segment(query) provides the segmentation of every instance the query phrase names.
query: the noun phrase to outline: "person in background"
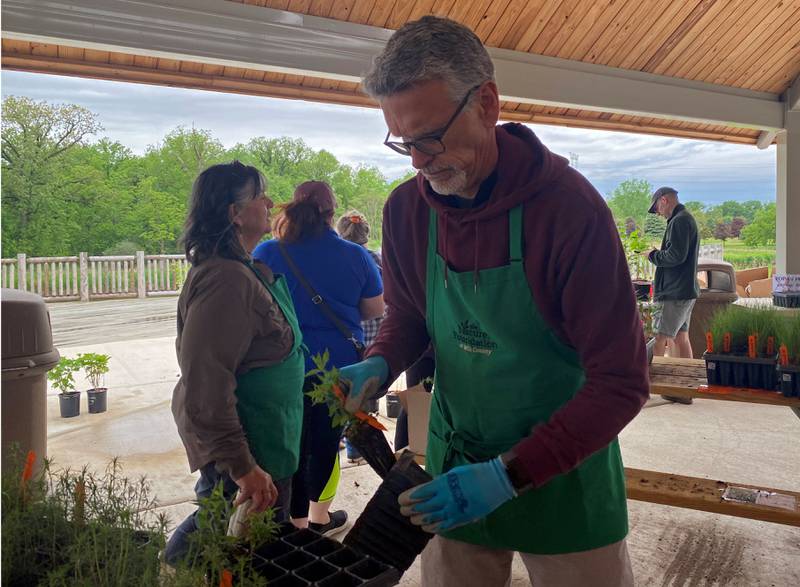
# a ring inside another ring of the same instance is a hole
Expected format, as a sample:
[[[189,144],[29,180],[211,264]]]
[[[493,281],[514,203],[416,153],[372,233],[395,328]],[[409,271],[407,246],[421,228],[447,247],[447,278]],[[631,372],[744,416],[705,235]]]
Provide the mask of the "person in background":
[[[178,300],[176,349],[181,376],[173,392],[172,412],[192,470],[201,472],[195,487],[197,499],[208,497],[216,486],[222,483],[225,498],[231,501],[238,490],[237,505],[251,499],[253,513],[277,505],[276,521],[288,519],[292,477],[298,468],[303,410],[304,357],[301,348],[302,338],[286,281],[264,264],[251,259],[249,252],[270,229],[270,210],[274,203],[265,195],[266,183],[258,169],[237,162],[215,165],[202,172],[194,183],[183,240],[191,266]],[[164,559],[173,565],[186,558],[190,549],[188,537],[197,529],[197,511],[185,519],[170,537]]]
[[[700,243],[699,232],[694,218],[684,205],[680,204],[677,190],[664,186],[652,193],[649,213],[659,215],[667,219],[667,225],[660,249],[653,249],[642,254],[656,267],[653,291],[653,298],[657,306],[654,313],[655,344],[653,350],[654,356],[663,356],[668,344],[677,351],[677,357],[693,358],[689,335],[689,329],[693,307],[700,292],[697,280],[697,269]],[[661,396],[673,402],[691,404],[692,398]]]
[[[383,286],[377,265],[365,248],[340,238],[332,227],[336,204],[336,200],[330,186],[324,182],[308,181],[297,186],[292,201],[285,206],[274,222],[275,239],[262,243],[255,248],[253,256],[286,276],[309,354],[306,359],[306,371],[314,369],[312,357],[327,351],[331,354],[328,366],[340,368],[357,362],[363,345],[361,321],[381,317],[384,311]],[[346,529],[347,515],[344,510],[330,511],[340,476],[339,444],[342,433],[341,427],[333,429],[326,405],[312,406],[309,398],[305,397],[300,463],[292,485],[291,518],[296,527],[309,527],[328,536],[337,534]],[[314,381],[306,380],[305,391],[311,389]],[[331,312],[340,326],[326,312]]]
[[[370,227],[367,219],[362,213],[356,210],[351,210],[338,219],[336,229],[340,237],[346,240],[362,246],[367,250],[381,273],[382,267],[380,253],[372,250],[367,247],[369,240]],[[364,335],[364,345],[365,349],[369,347],[377,335],[383,316],[367,320],[362,320],[361,325]],[[361,463],[363,459],[358,451],[345,436],[344,441],[347,459],[351,463]],[[371,399],[366,402],[364,407],[365,411],[372,413],[378,413],[378,399]]]
[[[399,496],[402,514],[435,535],[422,554],[421,575],[423,586],[459,585],[503,586],[509,583],[514,552],[519,552],[533,585],[628,587],[634,584],[626,541],[628,526],[625,477],[617,435],[639,412],[649,396],[645,342],[626,260],[612,215],[602,196],[566,159],[549,151],[528,127],[513,123],[498,126],[500,100],[492,60],[476,35],[466,26],[445,18],[427,16],[404,25],[390,37],[362,84],[379,105],[389,128],[383,144],[408,158],[419,174],[397,187],[388,199],[383,216],[383,268],[389,311],[365,360],[339,371],[350,386],[346,406],[352,411],[432,346],[437,362],[425,467],[434,479]]]
[[[366,219],[360,212],[352,211],[341,217],[337,223],[337,230],[341,237],[366,247],[369,237],[369,225]],[[432,350],[428,349],[414,364],[405,371],[406,383],[406,388],[411,388],[423,382],[426,390],[430,392],[432,388],[432,379],[434,375],[435,362]],[[395,431],[394,446],[398,450],[408,445],[408,416],[405,410],[401,407],[397,420]],[[371,320],[361,322],[364,333],[365,347],[368,348],[376,338],[384,316]],[[357,451],[345,438],[348,459],[356,463],[360,457]],[[369,399],[366,405],[368,412],[378,412],[377,399]],[[382,265],[380,253],[368,249],[381,271]]]

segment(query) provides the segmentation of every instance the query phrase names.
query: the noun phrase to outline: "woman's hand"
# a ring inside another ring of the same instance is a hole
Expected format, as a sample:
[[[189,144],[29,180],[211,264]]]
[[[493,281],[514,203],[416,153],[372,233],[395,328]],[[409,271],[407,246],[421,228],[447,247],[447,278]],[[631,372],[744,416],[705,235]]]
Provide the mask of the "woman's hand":
[[[250,499],[252,500],[252,504],[250,512],[255,513],[261,512],[272,506],[276,503],[278,496],[278,492],[273,482],[272,477],[258,466],[255,466],[251,471],[238,479],[234,480],[240,489],[239,493],[234,505],[238,506]]]

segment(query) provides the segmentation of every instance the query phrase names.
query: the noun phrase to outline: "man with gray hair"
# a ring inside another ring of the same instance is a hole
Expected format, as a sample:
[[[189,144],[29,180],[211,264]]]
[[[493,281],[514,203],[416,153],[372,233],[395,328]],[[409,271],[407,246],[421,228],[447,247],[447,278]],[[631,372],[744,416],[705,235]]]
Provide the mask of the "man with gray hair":
[[[426,461],[434,480],[401,495],[401,510],[413,523],[437,534],[422,554],[422,583],[427,586],[454,585],[504,586],[510,579],[513,552],[520,552],[533,584],[560,586],[626,586],[634,584],[625,539],[628,530],[624,472],[616,436],[639,411],[649,395],[645,343],[623,251],[611,213],[600,195],[563,157],[551,153],[525,125],[498,125],[500,100],[491,57],[473,32],[452,20],[428,16],[405,25],[393,35],[363,81],[366,91],[378,101],[389,129],[383,144],[410,159],[419,174],[394,190],[384,209],[383,248],[385,292],[390,311],[364,361],[339,370],[350,386],[346,405],[351,411],[406,368],[432,343],[437,365]]]
[[[665,186],[658,189],[652,195],[649,213],[659,215],[667,219],[667,225],[660,249],[656,249],[643,253],[656,267],[653,289],[654,301],[657,305],[654,315],[654,324],[656,339],[653,351],[654,356],[663,356],[667,345],[671,343],[680,358],[692,358],[693,354],[688,332],[693,308],[699,293],[697,270],[700,240],[696,222],[690,212],[679,202],[678,193],[674,188]],[[693,399],[668,396],[661,396],[671,401],[690,405]]]

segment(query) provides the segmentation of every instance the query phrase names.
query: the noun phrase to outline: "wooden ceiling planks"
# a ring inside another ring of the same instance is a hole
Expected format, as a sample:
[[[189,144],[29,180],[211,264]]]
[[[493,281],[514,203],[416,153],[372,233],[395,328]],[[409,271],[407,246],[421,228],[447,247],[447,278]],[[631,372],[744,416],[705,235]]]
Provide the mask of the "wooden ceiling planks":
[[[506,0],[228,0],[255,6],[262,6],[361,24],[395,29],[425,14],[447,15],[472,28],[487,45],[509,49],[774,93],[782,92],[800,72],[800,4],[793,0]],[[92,77],[102,77],[95,64],[132,68],[140,76],[150,69],[154,77],[171,74],[213,78],[212,87],[224,91],[246,91],[234,81],[250,84],[262,82],[268,90],[254,93],[325,101],[326,91],[334,103],[369,104],[356,83],[216,65],[71,48],[41,43],[28,43],[24,51],[3,41],[3,54],[63,60],[62,70],[78,70],[81,62],[92,63]],[[589,111],[503,102],[503,114],[518,119],[562,120],[564,124],[602,129],[618,123],[620,129],[667,134],[673,130],[676,134],[753,143],[759,135],[756,131],[678,121],[667,121]],[[38,64],[43,68],[58,68],[49,61]],[[191,87],[203,86],[197,79],[191,78]],[[120,79],[119,72],[114,72],[110,79]]]

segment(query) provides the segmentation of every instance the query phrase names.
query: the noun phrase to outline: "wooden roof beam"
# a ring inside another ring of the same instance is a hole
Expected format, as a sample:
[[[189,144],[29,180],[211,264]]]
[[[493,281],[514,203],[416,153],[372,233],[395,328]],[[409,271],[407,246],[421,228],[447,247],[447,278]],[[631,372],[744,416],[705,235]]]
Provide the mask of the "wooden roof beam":
[[[392,34],[390,30],[243,4],[210,0],[105,0],[4,0],[2,6],[3,34],[6,38],[165,58],[356,82]],[[784,128],[784,105],[778,95],[762,93],[515,51],[491,49],[503,100],[648,117],[771,131]]]

